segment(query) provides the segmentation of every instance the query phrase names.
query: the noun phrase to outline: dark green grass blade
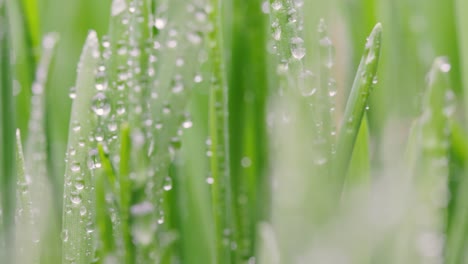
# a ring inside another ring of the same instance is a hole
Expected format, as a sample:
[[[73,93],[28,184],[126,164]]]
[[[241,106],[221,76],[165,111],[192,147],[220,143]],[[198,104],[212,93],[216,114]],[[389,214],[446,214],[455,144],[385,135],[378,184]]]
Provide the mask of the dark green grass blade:
[[[11,63],[11,40],[8,27],[9,22],[6,3],[4,1],[0,3],[0,26],[3,30],[0,34],[0,144],[1,148],[0,155],[0,185],[2,217],[2,221],[3,225],[0,239],[5,243],[0,252],[0,258],[9,263],[13,263],[12,255],[14,249],[8,248],[14,245],[14,224],[16,171],[15,162],[15,134],[16,126],[15,122],[16,118],[15,113],[15,101],[13,95],[13,85],[12,81],[13,71]]]
[[[377,24],[368,39],[360,65],[358,69],[348,101],[339,134],[338,139],[334,176],[337,181],[338,188],[341,189],[349,166],[350,161],[361,123],[363,117],[368,103],[368,98],[374,84],[374,79],[376,75],[380,52],[381,42],[382,28],[381,24]]]
[[[63,254],[62,263],[69,263],[86,264],[90,263],[94,255],[93,240],[93,233],[88,231],[93,228],[93,211],[92,200],[93,182],[91,176],[92,172],[88,165],[90,146],[89,135],[95,129],[96,118],[93,114],[92,110],[93,98],[95,94],[95,72],[97,68],[99,57],[99,44],[96,32],[92,31],[88,35],[79,64],[76,85],[76,98],[73,103],[70,125],[67,155],[68,162],[66,168],[64,183],[63,218],[62,236],[63,244]]]

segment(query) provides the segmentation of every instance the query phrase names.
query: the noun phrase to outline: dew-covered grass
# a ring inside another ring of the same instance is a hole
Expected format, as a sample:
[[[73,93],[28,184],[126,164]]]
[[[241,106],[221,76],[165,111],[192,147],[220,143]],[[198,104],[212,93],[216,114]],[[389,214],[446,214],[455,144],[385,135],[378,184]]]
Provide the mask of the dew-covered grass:
[[[46,0],[0,0],[0,262],[21,264],[156,263],[230,264],[371,263],[468,263],[468,172],[467,101],[468,24],[464,14],[465,1],[405,0],[310,1],[304,0],[94,0],[72,1]]]

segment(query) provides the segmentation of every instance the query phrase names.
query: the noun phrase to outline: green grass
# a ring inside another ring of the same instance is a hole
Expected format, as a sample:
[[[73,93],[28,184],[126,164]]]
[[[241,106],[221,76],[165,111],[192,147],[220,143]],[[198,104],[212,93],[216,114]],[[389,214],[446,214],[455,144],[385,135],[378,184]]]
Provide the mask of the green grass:
[[[353,1],[250,0],[109,0],[105,1],[0,0],[0,86],[0,258],[9,263],[33,264],[48,263],[231,263],[450,263],[467,263],[468,205],[466,201],[468,166],[466,126],[468,83],[463,73],[467,71],[467,22],[463,14],[464,1],[363,0]]]

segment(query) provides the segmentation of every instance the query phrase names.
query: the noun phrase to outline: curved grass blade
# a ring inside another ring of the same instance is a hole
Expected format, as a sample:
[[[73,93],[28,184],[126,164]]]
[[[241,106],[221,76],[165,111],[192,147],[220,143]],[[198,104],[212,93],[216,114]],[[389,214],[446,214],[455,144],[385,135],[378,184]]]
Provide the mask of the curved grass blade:
[[[12,251],[14,250],[7,248],[14,245],[14,225],[16,172],[15,159],[15,137],[16,123],[15,100],[13,96],[13,84],[12,80],[13,72],[11,62],[11,36],[8,28],[9,22],[6,1],[0,2],[0,24],[2,28],[0,35],[0,144],[1,148],[0,155],[0,185],[2,217],[3,226],[1,230],[3,231],[0,236],[4,243],[4,247],[0,249],[0,258],[7,263],[13,263]]]
[[[99,59],[99,44],[96,32],[91,31],[88,35],[80,60],[76,84],[76,97],[73,103],[70,124],[67,155],[68,163],[67,161],[64,183],[63,216],[62,238],[63,242],[63,252],[62,263],[88,264],[92,261],[94,253],[93,240],[93,233],[88,231],[93,229],[92,202],[92,196],[93,183],[91,179],[91,170],[88,165],[90,146],[89,135],[94,129],[96,117],[92,113],[93,97],[95,94],[95,74]]]
[[[39,264],[39,254],[37,241],[39,237],[38,232],[33,213],[32,207],[33,205],[31,195],[31,189],[30,182],[31,182],[26,173],[25,163],[21,141],[20,131],[16,130],[16,155],[17,177],[17,196],[18,200],[16,222],[17,226],[16,233],[16,259],[17,263],[32,264]]]
[[[379,22],[374,28],[367,41],[363,56],[360,63],[353,85],[346,107],[338,138],[336,157],[336,162],[334,168],[334,176],[337,181],[337,187],[341,190],[346,176],[361,123],[368,102],[368,98],[374,83],[374,79],[376,75],[380,53],[381,43],[382,27]]]

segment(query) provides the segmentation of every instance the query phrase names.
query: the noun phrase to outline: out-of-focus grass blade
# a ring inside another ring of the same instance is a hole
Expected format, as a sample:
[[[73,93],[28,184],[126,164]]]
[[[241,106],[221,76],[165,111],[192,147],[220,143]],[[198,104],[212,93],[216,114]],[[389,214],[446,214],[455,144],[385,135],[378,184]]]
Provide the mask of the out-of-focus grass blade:
[[[11,31],[16,33],[11,35],[15,62],[14,70],[15,69],[14,79],[16,96],[17,121],[17,126],[22,132],[22,136],[26,137],[28,132],[27,128],[28,120],[30,113],[30,100],[31,92],[30,88],[34,78],[34,74],[37,64],[38,53],[36,52],[39,44],[39,31],[33,32],[29,26],[26,11],[24,8],[22,1],[10,0],[5,0],[8,9],[9,19],[9,27]],[[32,38],[36,38],[34,42]]]
[[[368,122],[366,116],[364,116],[357,136],[355,145],[353,151],[352,156],[346,178],[346,182],[347,188],[352,188],[361,185],[368,185],[370,182],[370,165],[369,142],[369,131]]]
[[[30,47],[33,55],[36,47],[37,49],[40,44],[41,32],[39,11],[38,0],[22,0],[18,2],[21,7],[23,15],[23,19],[27,35],[28,33],[28,39],[31,43]]]
[[[62,236],[63,246],[63,252],[62,263],[88,264],[93,260],[94,250],[93,233],[88,231],[92,228],[93,223],[92,198],[93,182],[91,176],[91,170],[88,166],[88,162],[90,147],[89,135],[94,130],[95,124],[95,117],[92,111],[93,97],[95,94],[95,74],[99,59],[99,43],[96,32],[91,31],[88,35],[79,63],[76,85],[76,97],[73,103],[70,124],[67,154],[68,163],[67,161],[64,183],[63,218]]]
[[[464,100],[465,105],[464,106],[465,120],[468,120],[468,47],[468,33],[466,29],[468,28],[468,17],[465,15],[464,10],[468,10],[468,2],[464,0],[456,0],[456,7],[457,27],[459,50],[460,61],[461,69],[461,75],[463,88]]]
[[[31,179],[34,184],[33,193],[33,199],[36,208],[40,208],[39,212],[41,215],[40,225],[46,223],[44,216],[50,216],[46,210],[54,200],[58,200],[55,205],[56,212],[60,212],[60,204],[58,199],[50,199],[53,197],[57,197],[62,191],[57,189],[53,190],[55,195],[52,195],[49,191],[44,194],[45,190],[51,190],[52,186],[59,188],[56,183],[52,185],[49,181],[54,180],[48,177],[47,160],[47,141],[46,137],[45,98],[46,87],[49,74],[49,68],[55,52],[55,48],[59,37],[54,33],[50,33],[44,37],[42,45],[41,59],[36,70],[36,76],[32,86],[31,109],[31,113],[28,126],[29,131],[26,143],[25,159],[27,163],[26,173],[31,176]]]
[[[17,178],[17,196],[18,202],[17,207],[16,222],[17,226],[16,233],[16,259],[17,263],[32,264],[39,264],[39,254],[37,241],[38,239],[38,232],[32,209],[31,188],[30,184],[31,182],[26,173],[25,163],[21,141],[20,131],[16,130],[16,156]]]
[[[441,240],[446,229],[446,219],[448,199],[448,182],[449,170],[448,166],[449,156],[449,139],[450,128],[449,119],[454,111],[454,95],[450,87],[449,75],[450,65],[445,57],[436,58],[428,77],[428,87],[423,99],[423,106],[422,113],[415,126],[412,138],[417,143],[411,147],[410,158],[411,179],[414,185],[415,204],[411,213],[409,235],[414,242],[423,234],[430,234],[430,239],[437,241]],[[434,249],[422,246],[420,254],[416,255],[410,252],[406,255],[407,259],[402,261],[414,263],[431,263],[442,257],[443,244],[440,244],[440,248]],[[420,218],[425,220],[417,220]]]
[[[16,126],[15,101],[13,95],[13,84],[12,80],[13,72],[11,62],[11,43],[10,32],[8,28],[9,22],[6,1],[0,2],[0,26],[3,30],[0,34],[0,144],[1,148],[0,155],[0,180],[1,206],[3,219],[2,220],[3,224],[1,238],[4,242],[5,247],[0,249],[0,258],[7,263],[13,263],[12,254],[13,250],[8,248],[14,245],[14,224],[16,171],[15,160],[15,134]]]
[[[453,124],[451,128],[451,154],[450,161],[456,163],[451,165],[451,175],[453,182],[453,188],[451,188],[452,201],[453,205],[450,212],[449,217],[447,240],[445,255],[445,260],[447,264],[463,263],[468,241],[466,237],[468,230],[468,179],[467,175],[468,167],[468,141],[466,137],[466,133],[461,126],[457,124]]]
[[[341,189],[343,185],[346,174],[348,170],[352,154],[361,124],[368,102],[368,98],[375,80],[380,53],[381,43],[382,28],[381,24],[377,24],[374,28],[367,41],[363,56],[360,63],[347,104],[341,127],[339,132],[336,156],[336,162],[334,168],[334,175],[338,188]]]

